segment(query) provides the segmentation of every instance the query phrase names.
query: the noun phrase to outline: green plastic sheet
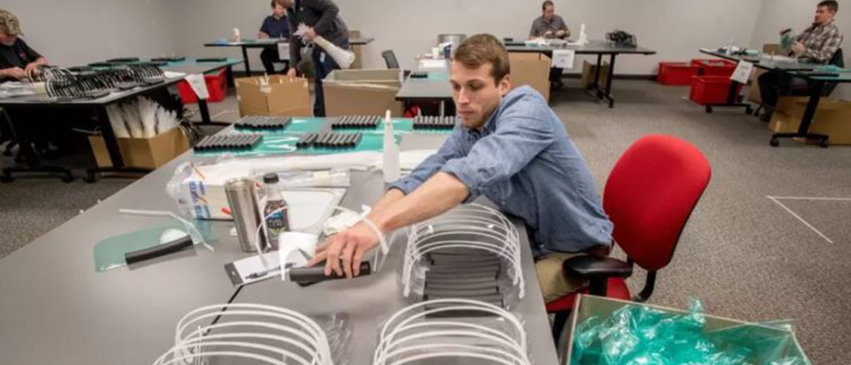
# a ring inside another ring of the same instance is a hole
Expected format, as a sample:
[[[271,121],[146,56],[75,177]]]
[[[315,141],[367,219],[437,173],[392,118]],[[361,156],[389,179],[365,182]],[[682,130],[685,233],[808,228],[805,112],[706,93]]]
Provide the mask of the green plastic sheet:
[[[177,220],[173,220],[168,221],[153,227],[108,238],[101,241],[95,246],[93,252],[95,264],[95,271],[101,272],[120,267],[126,266],[125,255],[126,253],[149,248],[158,245],[160,236],[166,229],[178,229],[186,232],[184,224]],[[218,236],[210,221],[192,221],[207,243],[211,245],[218,240]]]

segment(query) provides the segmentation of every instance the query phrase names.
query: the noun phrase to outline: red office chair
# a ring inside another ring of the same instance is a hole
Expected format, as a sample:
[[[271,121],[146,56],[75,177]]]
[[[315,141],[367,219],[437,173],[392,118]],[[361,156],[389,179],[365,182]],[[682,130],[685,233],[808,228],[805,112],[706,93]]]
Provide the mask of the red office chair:
[[[603,208],[614,224],[613,240],[627,253],[627,262],[611,258],[581,256],[566,260],[563,264],[563,272],[573,277],[586,277],[590,283],[589,288],[581,292],[597,295],[642,302],[647,300],[652,294],[656,279],[656,272],[670,263],[681,233],[710,179],[711,169],[708,161],[698,149],[688,142],[666,135],[651,135],[642,138],[633,144],[619,159],[608,178],[603,197]],[[578,293],[572,293],[546,304],[547,311],[556,315],[553,325],[553,336],[557,341]],[[631,298],[625,279],[632,274],[633,263],[647,271],[647,279],[643,291]]]

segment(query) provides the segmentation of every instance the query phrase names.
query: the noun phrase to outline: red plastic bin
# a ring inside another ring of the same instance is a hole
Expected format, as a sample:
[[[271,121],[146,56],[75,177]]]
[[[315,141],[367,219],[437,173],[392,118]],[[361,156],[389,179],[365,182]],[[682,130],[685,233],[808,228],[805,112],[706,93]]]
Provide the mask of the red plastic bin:
[[[207,99],[208,102],[219,102],[225,99],[227,86],[226,70],[222,69],[215,75],[205,75],[205,81],[208,90],[209,96]],[[178,91],[184,103],[188,104],[193,103],[197,103],[197,96],[187,81],[181,81],[178,85]]]
[[[694,76],[691,82],[690,99],[700,105],[704,105],[723,104],[727,102],[728,94],[732,80],[727,76]],[[739,84],[736,91],[736,95],[734,100],[739,100],[739,93],[741,92],[743,85]]]
[[[658,82],[665,85],[690,85],[692,77],[697,75],[699,68],[687,62],[659,62],[659,69],[657,77]]]
[[[717,76],[731,76],[734,72],[737,66],[737,63],[728,60],[714,59],[693,59],[691,63],[694,66],[699,68],[698,75]]]

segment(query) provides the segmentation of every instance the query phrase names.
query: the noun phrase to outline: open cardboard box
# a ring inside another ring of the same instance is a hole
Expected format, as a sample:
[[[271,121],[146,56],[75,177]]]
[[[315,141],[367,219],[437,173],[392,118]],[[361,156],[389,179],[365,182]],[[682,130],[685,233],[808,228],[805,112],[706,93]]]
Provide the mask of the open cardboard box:
[[[401,117],[403,112],[402,103],[395,100],[396,95],[401,87],[402,79],[402,71],[394,68],[389,70],[333,70],[323,81],[324,95],[326,112],[326,116],[365,115],[375,115],[384,116],[387,109],[391,110],[392,117]]]
[[[574,353],[574,346],[573,335],[577,333],[577,326],[589,318],[596,316],[602,318],[609,318],[616,311],[627,306],[637,306],[646,307],[663,312],[680,315],[690,313],[683,310],[589,295],[578,295],[574,309],[571,313],[565,335],[561,339],[569,339],[567,344],[559,343],[559,356],[562,364],[573,364],[571,357]],[[766,355],[778,358],[789,357],[802,359],[808,361],[793,332],[785,328],[751,323],[743,321],[704,314],[705,322],[704,333],[746,325],[753,329],[753,333],[760,338],[788,338],[783,347],[769,354],[761,353],[755,351],[750,354],[749,363],[758,364],[765,364],[768,359],[763,359]]]
[[[544,99],[549,101],[550,87],[549,77],[551,65],[551,58],[545,54],[536,52],[509,52],[509,58],[511,70],[511,78],[512,88],[527,85],[533,88],[543,95]]]
[[[298,116],[307,117],[312,116],[312,111],[308,80],[304,78],[293,78],[283,75],[268,75],[269,86],[262,86],[261,81],[262,77],[253,77],[236,79],[237,98],[239,105],[240,116],[258,115],[263,116]]]
[[[188,139],[180,128],[174,128],[151,138],[117,138],[119,149],[125,166],[130,168],[149,169],[153,170],[167,163],[189,149]],[[98,167],[105,168],[113,166],[103,136],[89,136],[89,142]]]
[[[812,124],[809,129],[809,133],[824,134],[829,136],[828,142],[832,145],[851,145],[851,102],[834,100],[827,98],[821,98]],[[780,97],[768,128],[777,133],[793,133],[797,132],[809,101],[809,97]]]

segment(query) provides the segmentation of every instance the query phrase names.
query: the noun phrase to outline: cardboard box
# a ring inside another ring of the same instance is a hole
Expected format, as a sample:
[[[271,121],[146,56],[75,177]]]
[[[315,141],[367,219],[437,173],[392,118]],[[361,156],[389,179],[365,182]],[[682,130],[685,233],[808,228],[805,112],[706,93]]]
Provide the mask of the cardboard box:
[[[851,145],[851,102],[834,100],[827,98],[821,98],[814,119],[809,129],[809,133],[824,134],[829,136],[828,142],[832,145]],[[780,97],[768,128],[777,133],[793,133],[797,132],[809,101],[809,97]]]
[[[587,61],[583,61],[582,75],[581,76],[580,83],[583,89],[590,89],[594,84],[594,78],[595,80],[597,66],[596,63],[591,63]],[[602,90],[607,83],[609,76],[610,67],[608,62],[603,62],[600,71],[599,86]]]
[[[725,343],[717,344],[722,351],[742,347],[751,349],[747,356],[746,363],[761,364],[771,363],[782,358],[789,358],[805,360],[807,358],[793,332],[786,327],[752,323],[743,321],[704,314],[705,324],[703,328],[703,334],[726,329],[733,329],[738,326],[747,326],[750,330],[750,337],[747,344],[732,342],[728,339]],[[587,319],[596,316],[603,319],[610,318],[616,310],[629,306],[641,306],[665,313],[680,315],[688,314],[688,311],[658,306],[587,295],[580,295],[576,301],[575,308],[572,312],[567,327],[565,339],[571,339],[576,332],[576,328]],[[566,344],[561,343],[557,346],[562,364],[572,364],[581,360],[571,358],[575,352],[573,340]],[[774,343],[776,346],[767,346]]]
[[[268,86],[261,86],[261,77],[240,78],[235,80],[240,113],[241,116],[257,115],[268,116],[312,116],[312,108],[310,98],[308,81],[303,78],[290,78],[284,75],[270,75]]]
[[[511,71],[512,88],[526,85],[530,86],[542,94],[547,101],[549,100],[550,88],[549,76],[551,65],[551,58],[545,54],[536,52],[509,52],[509,56]]]
[[[403,112],[403,104],[395,100],[396,95],[401,87],[402,81],[402,70],[333,70],[323,81],[324,94],[326,113],[327,117],[350,115],[385,115],[386,110],[390,109],[393,117],[401,117]]]
[[[132,139],[128,138],[118,138],[117,141],[125,167],[148,169],[153,170],[167,163],[189,149],[189,143],[181,128],[175,128],[151,138]],[[89,136],[89,141],[98,167],[104,168],[112,167],[112,162],[104,140],[102,136]]]

